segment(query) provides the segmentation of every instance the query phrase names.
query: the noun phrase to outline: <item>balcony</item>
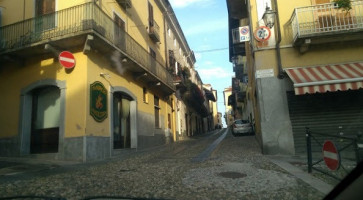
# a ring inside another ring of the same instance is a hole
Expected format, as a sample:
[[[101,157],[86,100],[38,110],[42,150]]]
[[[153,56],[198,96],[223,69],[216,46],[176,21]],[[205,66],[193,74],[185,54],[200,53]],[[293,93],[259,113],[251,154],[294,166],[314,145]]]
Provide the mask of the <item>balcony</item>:
[[[177,89],[180,88],[186,87],[185,84],[185,79],[183,75],[175,75],[177,74],[173,75],[174,86],[175,84]]]
[[[167,71],[166,67],[151,56],[145,48],[144,48],[113,21],[103,10],[93,3],[87,3],[38,17],[29,19],[6,26],[0,27],[0,63],[8,62],[40,55],[46,55],[51,56],[48,50],[44,49],[45,44],[49,44],[60,49],[69,49],[86,46],[89,34],[94,38],[90,43],[90,48],[96,50],[104,55],[113,55],[116,50],[120,53],[120,62],[126,60],[125,67],[137,77],[143,76],[142,80],[157,85],[168,94],[175,92],[175,88],[172,75]]]
[[[343,41],[362,40],[363,28],[363,1],[351,1],[352,8],[348,13],[342,10],[337,8],[337,6],[332,3],[322,4],[310,6],[295,8],[290,21],[292,27],[293,45],[300,47],[306,45],[310,45]]]
[[[131,0],[116,0],[117,2],[122,8],[127,9],[132,7],[132,3]]]
[[[149,31],[149,37],[155,42],[160,42],[160,28],[158,24],[154,21],[153,22],[151,26],[150,24]]]

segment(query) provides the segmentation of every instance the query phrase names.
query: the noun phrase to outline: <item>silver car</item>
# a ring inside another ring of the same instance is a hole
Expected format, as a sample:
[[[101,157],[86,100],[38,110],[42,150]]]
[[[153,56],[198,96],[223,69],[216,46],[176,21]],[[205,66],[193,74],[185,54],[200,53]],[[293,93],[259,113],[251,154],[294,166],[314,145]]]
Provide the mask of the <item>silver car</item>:
[[[249,121],[245,120],[237,119],[239,120],[235,120],[232,126],[232,133],[234,136],[238,135],[253,134],[253,129],[252,125]]]

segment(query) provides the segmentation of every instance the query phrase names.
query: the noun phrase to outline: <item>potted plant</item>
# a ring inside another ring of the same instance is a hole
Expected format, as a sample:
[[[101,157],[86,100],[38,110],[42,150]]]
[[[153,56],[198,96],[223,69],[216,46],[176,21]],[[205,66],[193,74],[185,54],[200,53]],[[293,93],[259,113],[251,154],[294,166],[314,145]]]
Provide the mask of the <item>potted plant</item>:
[[[348,13],[352,8],[351,1],[349,0],[335,0],[333,1],[334,3],[338,8],[338,9],[342,9],[342,10],[347,12]]]

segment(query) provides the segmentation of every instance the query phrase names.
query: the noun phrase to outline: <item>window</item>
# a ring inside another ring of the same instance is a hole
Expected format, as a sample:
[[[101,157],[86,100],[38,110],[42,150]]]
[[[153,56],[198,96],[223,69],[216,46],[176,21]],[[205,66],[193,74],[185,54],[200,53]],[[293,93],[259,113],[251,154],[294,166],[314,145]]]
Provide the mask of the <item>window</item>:
[[[170,28],[167,29],[168,34],[169,38],[171,36],[171,32]]]
[[[148,103],[148,95],[147,90],[144,86],[143,89],[143,101],[144,103]]]
[[[55,0],[36,0],[35,2],[35,6],[36,10],[35,15],[36,17],[39,16],[44,16],[42,18],[36,18],[35,24],[35,29],[36,27],[37,32],[41,32],[45,30],[51,29],[55,27],[55,4]],[[50,14],[53,13],[54,13],[54,14]],[[42,15],[47,15],[45,16]]]
[[[168,114],[168,128],[171,129],[171,116],[172,115]]]
[[[174,44],[175,48],[177,46],[177,42],[175,38],[174,40]]]
[[[150,54],[151,56],[156,59],[156,52],[150,47],[149,46]]]
[[[154,25],[153,9],[153,7],[150,2],[148,2],[148,6],[149,16],[149,27],[153,27]]]
[[[124,32],[126,28],[125,27],[125,21],[121,19],[121,17],[114,12],[114,18],[115,24],[119,27],[120,27]]]
[[[182,55],[182,51],[180,47],[179,50],[179,55]]]
[[[174,57],[174,53],[173,50],[169,50],[169,68],[171,68],[175,74],[174,67],[175,69],[175,62],[176,62]]]
[[[156,96],[154,96],[154,103],[155,119],[155,128],[160,128],[160,111],[159,102],[159,98]]]

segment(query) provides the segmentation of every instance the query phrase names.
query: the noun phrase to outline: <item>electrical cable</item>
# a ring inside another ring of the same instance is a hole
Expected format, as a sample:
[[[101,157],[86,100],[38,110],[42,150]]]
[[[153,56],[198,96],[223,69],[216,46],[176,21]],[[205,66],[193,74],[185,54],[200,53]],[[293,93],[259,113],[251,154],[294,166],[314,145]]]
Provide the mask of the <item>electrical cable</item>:
[[[224,48],[210,49],[206,50],[194,51],[194,53],[201,53],[212,52],[226,50],[230,48],[228,47],[224,47]]]

